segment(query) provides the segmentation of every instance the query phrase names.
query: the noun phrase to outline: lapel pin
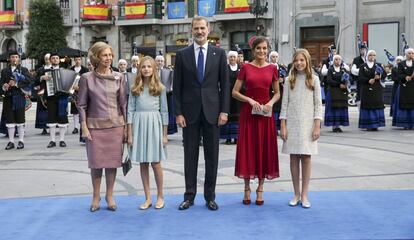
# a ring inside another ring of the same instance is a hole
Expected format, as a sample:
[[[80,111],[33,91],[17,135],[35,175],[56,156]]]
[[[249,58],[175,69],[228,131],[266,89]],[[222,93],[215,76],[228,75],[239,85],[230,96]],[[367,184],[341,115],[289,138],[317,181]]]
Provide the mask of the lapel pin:
[[[215,51],[214,53],[213,51],[213,55],[216,55]]]

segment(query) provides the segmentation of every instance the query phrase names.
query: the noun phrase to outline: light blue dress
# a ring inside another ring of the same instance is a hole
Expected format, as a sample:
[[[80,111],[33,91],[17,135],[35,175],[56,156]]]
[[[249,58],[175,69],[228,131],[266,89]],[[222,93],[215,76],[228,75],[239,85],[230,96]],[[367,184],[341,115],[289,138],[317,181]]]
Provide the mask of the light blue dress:
[[[166,93],[164,88],[159,96],[150,96],[148,86],[144,85],[144,90],[139,96],[135,96],[131,93],[129,93],[127,122],[132,125],[133,144],[129,151],[129,156],[132,161],[136,161],[142,163],[160,162],[166,159],[166,155],[163,146],[163,126],[168,126],[168,111]]]

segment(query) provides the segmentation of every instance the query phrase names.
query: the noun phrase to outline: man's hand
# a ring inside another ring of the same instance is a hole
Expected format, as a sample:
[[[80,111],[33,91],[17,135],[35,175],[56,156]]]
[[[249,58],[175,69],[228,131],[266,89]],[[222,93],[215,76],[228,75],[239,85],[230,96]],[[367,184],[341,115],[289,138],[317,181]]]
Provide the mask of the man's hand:
[[[370,79],[368,83],[371,85],[375,83],[375,79]]]
[[[221,126],[226,124],[228,120],[228,115],[225,113],[220,113],[218,120],[218,126]]]
[[[186,127],[186,121],[183,115],[180,115],[176,116],[176,123],[179,127],[184,128]]]
[[[43,75],[42,77],[41,75],[41,80],[47,81],[51,80],[50,79],[48,75]]]
[[[14,80],[10,80],[9,83],[10,87],[12,87],[16,86],[16,81]]]
[[[7,83],[5,83],[2,87],[2,88],[4,91],[8,91],[8,90],[10,87],[11,86]]]

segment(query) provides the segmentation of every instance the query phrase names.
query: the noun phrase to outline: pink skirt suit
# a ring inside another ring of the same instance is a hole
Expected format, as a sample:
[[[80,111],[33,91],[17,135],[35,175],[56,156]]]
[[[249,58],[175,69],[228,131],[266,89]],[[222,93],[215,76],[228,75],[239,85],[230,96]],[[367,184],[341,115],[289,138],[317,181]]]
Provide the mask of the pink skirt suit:
[[[82,74],[79,84],[79,97],[78,108],[81,122],[85,120],[93,140],[86,140],[86,147],[88,162],[88,167],[92,169],[113,168],[117,168],[121,166],[123,150],[124,133],[124,129],[126,122],[126,107],[127,101],[126,97],[124,80],[122,74],[113,71],[111,75],[101,75],[94,71]]]

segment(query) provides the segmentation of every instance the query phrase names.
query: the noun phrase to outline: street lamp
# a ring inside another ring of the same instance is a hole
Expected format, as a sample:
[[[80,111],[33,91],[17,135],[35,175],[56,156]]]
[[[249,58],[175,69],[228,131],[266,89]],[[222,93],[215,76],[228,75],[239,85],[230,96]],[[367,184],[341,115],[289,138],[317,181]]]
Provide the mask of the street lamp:
[[[256,35],[260,35],[259,34],[260,27],[258,25],[258,20],[259,16],[263,16],[268,10],[268,1],[266,0],[249,0],[249,12],[255,15],[255,19]]]

